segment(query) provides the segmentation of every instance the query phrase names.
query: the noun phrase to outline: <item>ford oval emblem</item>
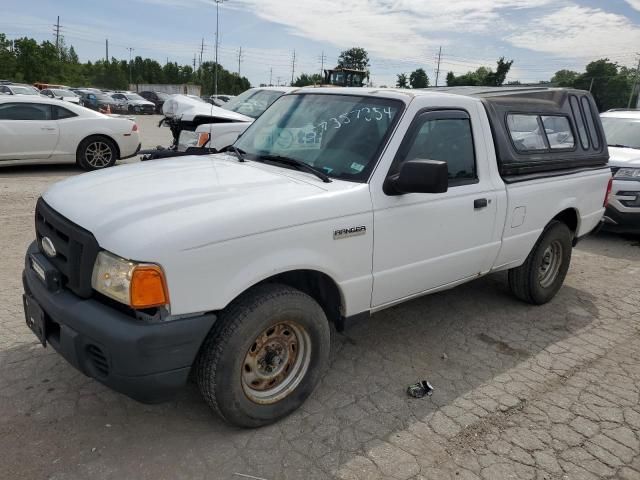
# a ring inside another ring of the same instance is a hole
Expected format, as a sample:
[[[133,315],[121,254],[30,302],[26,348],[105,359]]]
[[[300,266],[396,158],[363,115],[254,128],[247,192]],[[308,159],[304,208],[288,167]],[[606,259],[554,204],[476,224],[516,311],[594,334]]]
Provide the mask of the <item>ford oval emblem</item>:
[[[52,258],[56,256],[57,252],[54,245],[52,241],[49,237],[43,237],[41,241],[42,248],[44,252],[47,256]]]

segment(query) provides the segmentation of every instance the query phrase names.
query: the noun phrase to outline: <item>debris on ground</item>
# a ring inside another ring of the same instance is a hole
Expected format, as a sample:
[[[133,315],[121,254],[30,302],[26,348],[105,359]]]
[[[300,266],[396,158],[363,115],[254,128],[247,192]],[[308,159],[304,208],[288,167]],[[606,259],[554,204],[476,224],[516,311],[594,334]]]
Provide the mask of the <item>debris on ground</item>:
[[[441,358],[442,360],[446,360],[448,359],[448,355],[446,353],[442,353]]]
[[[425,396],[431,396],[434,390],[432,385],[428,381],[424,380],[414,384],[410,385],[407,389],[407,394],[412,397],[417,398],[421,398]]]

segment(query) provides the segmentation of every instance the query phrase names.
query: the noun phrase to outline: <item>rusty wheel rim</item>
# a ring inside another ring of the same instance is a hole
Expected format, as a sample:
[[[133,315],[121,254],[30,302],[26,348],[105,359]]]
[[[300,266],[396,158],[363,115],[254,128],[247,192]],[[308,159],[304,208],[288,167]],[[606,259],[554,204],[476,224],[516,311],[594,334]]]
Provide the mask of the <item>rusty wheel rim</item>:
[[[268,327],[257,336],[245,355],[242,367],[242,385],[244,393],[251,401],[261,404],[270,404],[278,402],[288,396],[299,384],[306,374],[309,366],[311,350],[310,337],[304,328],[296,322],[288,321]]]

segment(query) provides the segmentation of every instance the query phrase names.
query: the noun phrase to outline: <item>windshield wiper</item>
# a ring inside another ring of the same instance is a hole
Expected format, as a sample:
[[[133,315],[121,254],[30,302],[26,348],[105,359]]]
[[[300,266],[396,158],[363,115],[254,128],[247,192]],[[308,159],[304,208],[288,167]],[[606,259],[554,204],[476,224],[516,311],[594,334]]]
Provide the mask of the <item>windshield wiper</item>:
[[[332,181],[324,172],[301,161],[293,158],[279,155],[258,155],[256,159],[258,161],[264,160],[291,166],[315,175],[319,178],[325,183],[331,183]]]
[[[225,152],[230,151],[232,151],[237,157],[240,163],[241,162],[245,162],[244,154],[247,153],[240,149],[239,149],[233,145],[231,145],[224,149]]]
[[[623,148],[638,149],[638,147],[633,147],[628,145],[620,144],[610,144],[607,146],[617,148]]]

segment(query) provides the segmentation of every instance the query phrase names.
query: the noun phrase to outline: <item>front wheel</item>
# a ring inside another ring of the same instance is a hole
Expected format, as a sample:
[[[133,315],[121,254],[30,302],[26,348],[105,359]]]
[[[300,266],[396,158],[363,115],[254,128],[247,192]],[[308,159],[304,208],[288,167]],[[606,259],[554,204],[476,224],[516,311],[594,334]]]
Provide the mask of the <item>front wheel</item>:
[[[572,234],[566,224],[554,220],[547,226],[522,266],[509,270],[508,277],[510,289],[515,296],[528,303],[539,305],[549,302],[557,293],[563,283],[570,265],[572,250]]]
[[[243,427],[256,427],[272,423],[296,410],[314,390],[328,364],[330,348],[330,328],[323,310],[315,300],[303,292],[284,285],[274,284],[264,284],[256,287],[240,297],[222,311],[202,347],[196,365],[197,380],[201,393],[211,408],[229,423]]]

